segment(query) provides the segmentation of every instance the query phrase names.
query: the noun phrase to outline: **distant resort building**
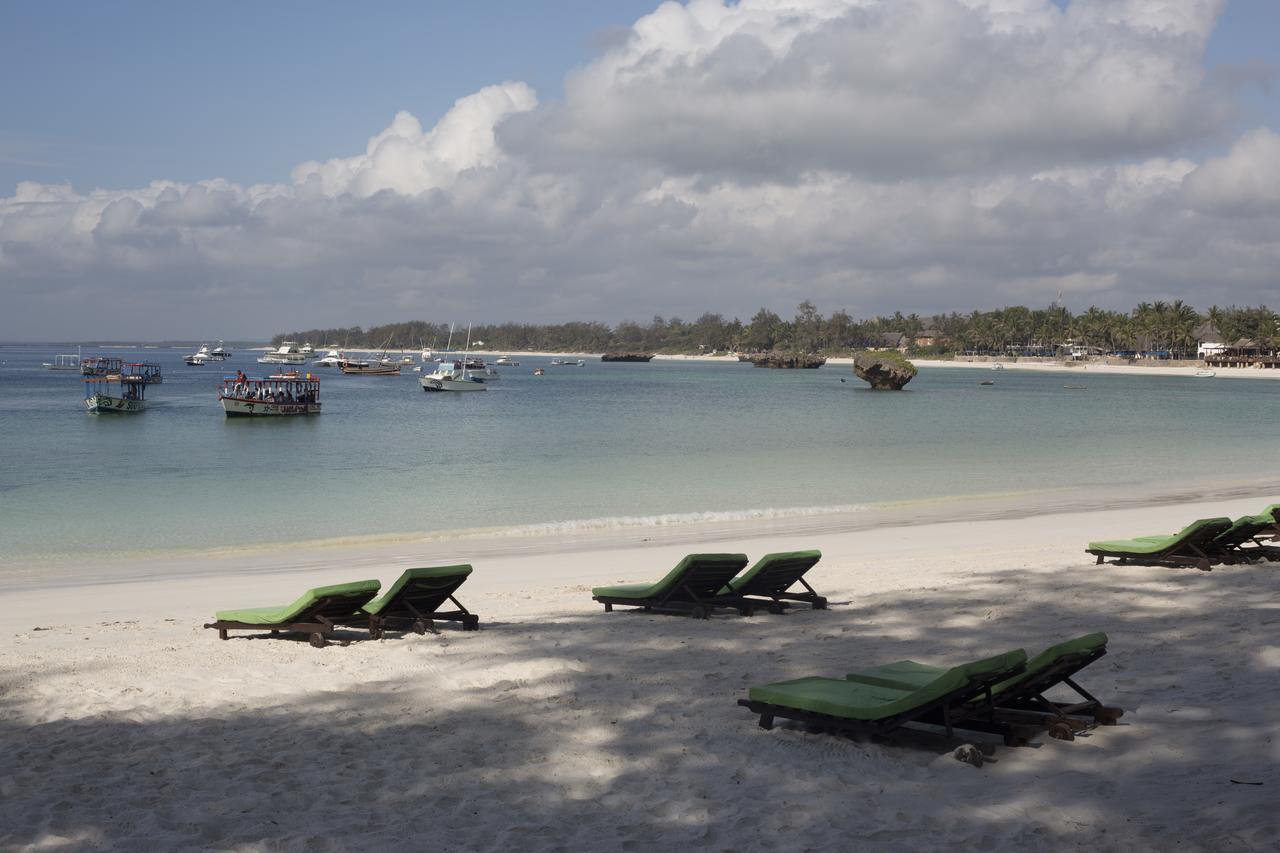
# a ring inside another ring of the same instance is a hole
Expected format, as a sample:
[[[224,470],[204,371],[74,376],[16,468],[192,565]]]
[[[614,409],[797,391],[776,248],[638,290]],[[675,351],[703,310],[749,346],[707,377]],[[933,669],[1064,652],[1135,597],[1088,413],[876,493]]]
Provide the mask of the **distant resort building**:
[[[942,336],[938,330],[931,328],[918,332],[914,337],[912,342],[915,347],[926,347],[935,345]]]
[[[1207,321],[1198,327],[1194,332],[1197,342],[1197,357],[1203,360],[1211,356],[1217,356],[1225,352],[1227,346],[1215,325],[1211,321]]]
[[[873,345],[867,348],[874,351],[884,351],[894,349],[904,353],[907,351],[909,339],[907,335],[899,332],[882,332],[875,336],[873,340]]]

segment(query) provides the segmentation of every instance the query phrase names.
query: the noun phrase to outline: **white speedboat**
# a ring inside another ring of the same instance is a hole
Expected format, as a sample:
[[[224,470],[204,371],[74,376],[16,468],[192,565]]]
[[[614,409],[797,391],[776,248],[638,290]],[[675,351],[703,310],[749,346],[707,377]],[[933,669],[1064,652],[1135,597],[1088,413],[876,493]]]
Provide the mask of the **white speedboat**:
[[[419,382],[425,392],[466,392],[487,390],[484,378],[472,375],[472,365],[478,362],[481,370],[484,369],[483,362],[476,358],[468,357],[470,330],[470,325],[468,329],[466,349],[460,359],[442,363],[431,373],[421,377]],[[450,332],[450,346],[452,337],[452,326]]]
[[[497,366],[520,366],[520,362],[512,359],[508,356],[499,356],[494,363]]]
[[[331,349],[326,352],[325,356],[315,360],[312,365],[313,367],[338,368],[347,361],[345,353],[340,350],[335,349]]]
[[[994,363],[991,367],[992,370],[1004,370],[1005,366],[1000,363]]]
[[[1212,378],[1216,376],[1215,371],[1208,369],[1199,369],[1195,371],[1195,377],[1202,378]]]
[[[256,360],[261,364],[289,364],[300,365],[306,363],[307,357],[296,342],[285,341],[275,350]]]
[[[224,360],[228,359],[232,356],[232,352],[226,348],[224,341],[218,341],[217,345],[208,353],[214,358],[220,360]]]
[[[570,359],[560,360],[562,359],[552,359],[550,363],[551,366],[581,366],[585,365],[585,360],[581,359],[574,360]]]
[[[308,342],[303,344],[299,351],[303,355],[309,357],[314,354],[314,349],[312,345]]]
[[[470,371],[460,362],[440,364],[432,373],[422,376],[419,381],[424,391],[433,392],[454,391],[458,392],[479,391],[488,390],[483,379],[471,375]]]
[[[201,346],[197,352],[184,357],[184,361],[187,365],[196,366],[202,366],[208,363],[214,359],[209,346],[207,344]]]

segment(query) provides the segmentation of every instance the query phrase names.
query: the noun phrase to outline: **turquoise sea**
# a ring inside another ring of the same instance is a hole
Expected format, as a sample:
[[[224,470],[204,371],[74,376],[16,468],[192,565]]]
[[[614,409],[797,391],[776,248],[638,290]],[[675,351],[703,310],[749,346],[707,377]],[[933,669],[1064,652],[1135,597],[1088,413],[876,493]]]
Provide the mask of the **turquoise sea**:
[[[425,394],[408,368],[401,377],[352,377],[321,370],[324,413],[314,418],[227,420],[214,393],[223,373],[265,374],[254,353],[240,352],[222,366],[186,367],[177,349],[97,350],[93,352],[162,363],[166,381],[148,390],[149,410],[135,416],[88,415],[79,375],[40,367],[64,347],[0,346],[0,568],[54,566],[60,562],[222,548],[281,548],[323,540],[455,535],[479,529],[513,532],[658,527],[700,520],[760,521],[803,517],[852,518],[868,507],[952,504],[961,518],[965,501],[983,497],[1018,502],[1066,500],[1100,505],[1137,493],[1158,496],[1274,479],[1280,381],[924,369],[904,394],[865,391],[845,364],[813,371],[770,371],[734,363],[663,362],[550,367],[546,358],[524,357],[484,394]]]

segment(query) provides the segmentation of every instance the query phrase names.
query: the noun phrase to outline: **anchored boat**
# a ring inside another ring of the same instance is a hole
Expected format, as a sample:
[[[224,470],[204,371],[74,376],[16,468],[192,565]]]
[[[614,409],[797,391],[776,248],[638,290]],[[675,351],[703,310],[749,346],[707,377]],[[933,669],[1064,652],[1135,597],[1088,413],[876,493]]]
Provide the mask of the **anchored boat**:
[[[124,381],[135,381],[144,384],[159,384],[163,382],[162,370],[160,365],[155,363],[139,363],[127,363],[122,366],[121,377]]]
[[[261,364],[285,364],[298,365],[305,364],[308,358],[296,342],[284,341],[276,350],[256,359]]]
[[[81,360],[81,375],[96,377],[119,376],[124,362],[119,358],[100,356],[93,356]]]
[[[41,363],[43,367],[50,370],[69,371],[81,369],[81,356],[77,354],[59,354],[54,356],[54,361]]]
[[[322,408],[319,399],[319,378],[307,373],[304,377],[284,379],[265,379],[249,378],[243,375],[224,378],[223,386],[219,391],[219,400],[227,416],[281,416],[319,414]]]
[[[144,410],[146,406],[145,397],[146,383],[135,378],[113,375],[111,376],[97,376],[85,378],[85,406],[90,413],[136,413]]]

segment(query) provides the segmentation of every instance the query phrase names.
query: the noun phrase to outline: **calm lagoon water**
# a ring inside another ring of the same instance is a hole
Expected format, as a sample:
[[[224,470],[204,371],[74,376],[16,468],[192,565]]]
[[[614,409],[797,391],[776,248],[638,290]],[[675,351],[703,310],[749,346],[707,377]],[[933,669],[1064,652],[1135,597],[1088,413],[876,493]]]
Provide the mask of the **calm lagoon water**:
[[[425,394],[411,372],[399,377],[351,377],[321,370],[324,414],[311,418],[226,420],[214,390],[224,372],[266,373],[253,354],[242,352],[221,366],[186,367],[180,349],[102,350],[107,354],[162,363],[166,382],[148,389],[149,410],[134,416],[88,416],[78,374],[41,369],[59,347],[0,346],[0,565],[224,547],[269,546],[352,537],[397,537],[529,525],[574,528],[667,524],[702,518],[762,518],[972,496],[1019,495],[1021,500],[1064,491],[1097,495],[1098,502],[1137,490],[1172,491],[1203,481],[1253,481],[1273,474],[1280,382],[925,369],[903,394],[869,393],[844,365],[812,371],[769,371],[738,364],[671,362],[550,367],[547,359],[524,357],[484,394]],[[1085,391],[1064,390],[1067,383],[1087,383]]]

